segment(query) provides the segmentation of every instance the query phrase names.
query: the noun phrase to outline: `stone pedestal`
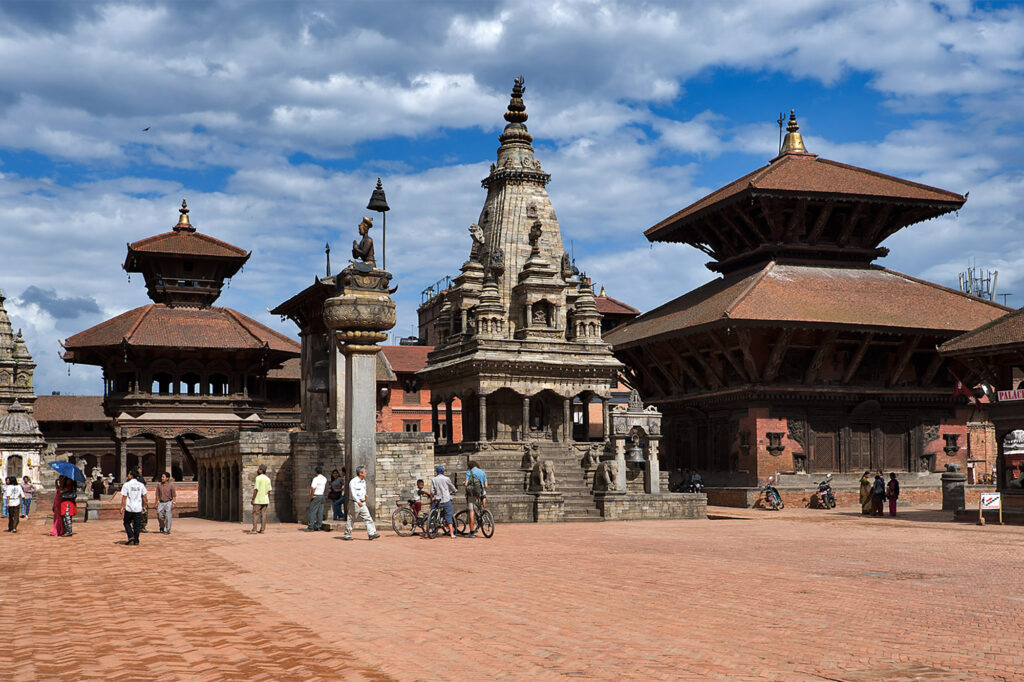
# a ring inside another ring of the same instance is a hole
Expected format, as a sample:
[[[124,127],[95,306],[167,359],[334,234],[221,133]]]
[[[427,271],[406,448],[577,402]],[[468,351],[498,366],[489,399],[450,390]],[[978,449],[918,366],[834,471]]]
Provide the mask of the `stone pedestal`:
[[[344,358],[344,438],[345,460],[349,477],[356,477],[357,467],[366,466],[367,502],[371,515],[376,516],[376,367],[379,348],[376,344],[386,339],[386,331],[392,328],[396,321],[395,303],[390,297],[390,273],[362,264],[354,264],[337,275],[338,295],[327,299],[324,304],[324,322]],[[334,361],[329,385],[338,386],[340,363]],[[346,495],[346,513],[353,513],[350,496]],[[340,400],[333,404],[336,419]]]
[[[967,478],[966,474],[960,471],[946,471],[941,474],[942,496],[942,509],[945,511],[954,511],[965,508],[965,487]]]
[[[644,489],[645,493],[655,495],[660,494],[660,469],[656,446],[651,448],[651,450],[646,459],[644,471]]]
[[[560,494],[556,492],[539,492],[535,494],[535,502],[534,517],[537,522],[560,522],[564,520],[564,500]]]

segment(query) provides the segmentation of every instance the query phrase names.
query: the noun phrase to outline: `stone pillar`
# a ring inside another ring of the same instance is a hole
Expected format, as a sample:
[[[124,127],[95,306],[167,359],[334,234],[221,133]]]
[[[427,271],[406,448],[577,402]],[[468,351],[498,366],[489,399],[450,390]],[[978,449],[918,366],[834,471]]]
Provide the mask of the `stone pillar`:
[[[658,441],[651,438],[648,439],[648,454],[644,472],[644,484],[645,492],[649,494],[660,494],[660,467],[658,455]]]
[[[601,397],[602,421],[602,429],[603,439],[606,440],[609,438],[610,434],[609,405],[609,399],[605,397]]]
[[[328,395],[329,404],[327,429],[340,431],[344,428],[346,396],[345,380],[347,365],[347,361],[333,339],[334,333],[329,330],[327,352],[329,360]]]
[[[123,438],[115,438],[115,448],[118,470],[118,485],[123,485],[127,479],[127,439]]]
[[[562,442],[567,443],[571,441],[572,422],[571,409],[571,398],[563,398],[563,423]]]
[[[446,441],[448,445],[453,445],[453,433],[454,429],[452,404],[454,399],[449,397],[445,402],[445,411],[448,431]]]
[[[581,394],[582,414],[582,431],[583,435],[582,440],[586,442],[590,440],[590,417],[589,408],[592,397],[589,393]]]
[[[197,465],[197,478],[198,482],[197,487],[197,511],[200,518],[205,518],[204,511],[204,506],[206,501],[204,492],[205,474],[203,467]]]
[[[223,521],[228,520],[229,511],[228,480],[228,468],[224,465],[219,466],[219,479],[218,500],[219,498],[218,520]]]
[[[434,439],[435,445],[440,443],[440,431],[438,401],[431,399],[431,406],[432,431],[434,435]],[[450,429],[450,423],[448,428]]]
[[[230,484],[229,488],[230,502],[230,521],[240,521],[241,517],[240,510],[240,473],[237,465],[233,465],[230,470]]]
[[[171,448],[168,443],[167,439],[162,437],[155,438],[156,461],[156,476],[158,481],[161,473],[166,472],[173,477],[172,470]]]
[[[375,515],[374,503],[376,498],[375,482],[376,444],[376,370],[378,346],[345,345],[344,349],[345,357],[345,400],[346,404],[344,426],[345,460],[349,476],[355,476],[358,466],[366,466],[367,497],[366,502],[371,515]]]
[[[530,431],[530,426],[529,422],[530,418],[530,398],[526,395],[523,399],[522,418],[522,440],[525,441]]]
[[[952,471],[946,470],[940,476],[942,491],[942,510],[947,511],[953,511],[966,508],[965,493],[965,487],[967,478],[966,474],[958,470]]]
[[[624,438],[618,438],[615,442],[615,460],[617,465],[616,470],[616,491],[622,493],[626,493],[626,470],[625,447],[626,442]]]
[[[487,395],[481,394],[478,400],[479,405],[478,422],[479,442],[487,442],[487,406],[486,408]]]

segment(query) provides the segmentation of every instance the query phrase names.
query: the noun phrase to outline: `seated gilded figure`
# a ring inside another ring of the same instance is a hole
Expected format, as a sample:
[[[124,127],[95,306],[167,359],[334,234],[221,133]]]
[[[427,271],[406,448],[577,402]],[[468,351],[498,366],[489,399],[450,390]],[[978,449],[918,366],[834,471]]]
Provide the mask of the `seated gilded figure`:
[[[359,242],[353,241],[352,254],[353,258],[361,261],[374,268],[376,267],[373,240],[369,235],[369,231],[372,226],[372,219],[367,217],[363,217],[358,229],[361,239]]]

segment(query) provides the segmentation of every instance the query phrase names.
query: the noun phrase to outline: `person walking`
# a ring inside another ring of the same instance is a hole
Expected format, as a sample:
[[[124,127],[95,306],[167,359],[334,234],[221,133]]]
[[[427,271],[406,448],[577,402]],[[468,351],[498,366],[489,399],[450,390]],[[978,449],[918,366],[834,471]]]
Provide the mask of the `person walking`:
[[[306,532],[321,531],[324,514],[324,499],[327,480],[323,473],[323,468],[318,465],[315,468],[315,475],[312,480],[310,492],[310,501],[308,511],[308,520]]]
[[[365,522],[368,537],[371,541],[380,537],[376,530],[374,522],[368,508],[366,498],[367,493],[366,476],[366,466],[360,465],[356,470],[356,474],[349,482],[349,498],[354,506],[346,518],[346,530],[342,539],[352,541],[353,516]]]
[[[331,502],[332,508],[332,520],[345,520],[344,505],[344,493],[345,481],[338,469],[333,469],[331,473],[331,479],[328,485],[328,498]]]
[[[94,479],[91,485],[92,495],[92,499],[97,500],[101,499],[102,494],[105,492],[105,482],[102,476],[97,475]]]
[[[106,479],[107,489],[107,494],[112,495],[115,491],[115,477],[113,473],[110,473]]]
[[[24,476],[21,486],[23,492],[22,511],[22,515],[25,519],[29,519],[30,509],[34,494],[34,486],[29,476]]]
[[[148,509],[147,488],[138,478],[138,472],[132,468],[127,474],[127,479],[121,489],[121,511],[123,518],[123,525],[128,539],[125,544],[130,545],[139,545],[139,537],[143,512]]]
[[[260,464],[257,469],[257,475],[254,481],[253,495],[251,500],[253,509],[252,516],[252,533],[264,533],[266,525],[266,511],[269,504],[269,493],[272,489],[270,478],[266,474],[266,465]],[[257,530],[257,522],[259,522],[259,530]]]
[[[487,477],[485,472],[481,469],[476,461],[470,460],[468,464],[469,468],[466,474],[465,489],[469,522],[469,538],[476,538],[475,511],[483,509],[486,503]]]
[[[860,481],[860,485],[859,500],[862,506],[862,515],[869,515],[872,510],[872,497],[871,490],[872,486],[869,471],[865,471]]]
[[[883,516],[883,503],[885,499],[885,483],[880,471],[876,475],[871,490],[872,512],[872,516]]]
[[[168,472],[164,472],[161,476],[160,482],[157,486],[156,496],[157,498],[157,515],[161,533],[170,534],[173,514],[173,508],[176,498],[176,491]]]
[[[438,505],[442,512],[444,528],[451,538],[455,539],[453,516],[453,505],[451,494],[457,490],[450,478],[445,475],[445,465],[437,465],[435,469],[436,475],[431,481],[431,497]]]
[[[900,486],[895,472],[890,473],[890,479],[887,485],[887,497],[889,501],[889,508],[890,516],[896,516],[897,502],[900,491]]]
[[[8,532],[16,533],[20,521],[23,493],[22,487],[17,481],[16,477],[12,476],[6,478],[5,493],[8,515]]]

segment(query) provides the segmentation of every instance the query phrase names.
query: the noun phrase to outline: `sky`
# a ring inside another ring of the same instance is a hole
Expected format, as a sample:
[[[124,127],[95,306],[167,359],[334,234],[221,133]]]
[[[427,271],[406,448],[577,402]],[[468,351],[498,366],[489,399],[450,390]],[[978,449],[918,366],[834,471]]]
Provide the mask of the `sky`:
[[[643,230],[730,181],[768,162],[778,151],[778,115],[795,108],[808,150],[825,157],[971,195],[961,212],[904,229],[884,242],[892,253],[879,264],[952,287],[968,264],[998,270],[998,289],[1013,307],[1024,305],[1024,242],[1018,222],[1024,208],[1024,4],[1009,3],[789,0],[785,2],[617,2],[612,0],[473,2],[0,2],[0,283],[14,328],[22,328],[37,367],[36,393],[101,393],[100,369],[60,361],[60,340],[148,301],[141,278],[121,271],[127,243],[171,229],[185,197],[197,229],[253,252],[218,301],[297,338],[295,325],[266,312],[325,273],[324,244],[330,241],[335,271],[344,262],[378,175],[388,195],[387,263],[399,288],[397,337],[413,334],[421,290],[459,269],[471,248],[467,226],[477,220],[486,194],[479,184],[494,160],[513,77],[523,76],[536,155],[552,178],[548,188],[564,238],[580,267],[611,295],[646,311],[714,278],[702,253],[685,245],[648,243]]]

